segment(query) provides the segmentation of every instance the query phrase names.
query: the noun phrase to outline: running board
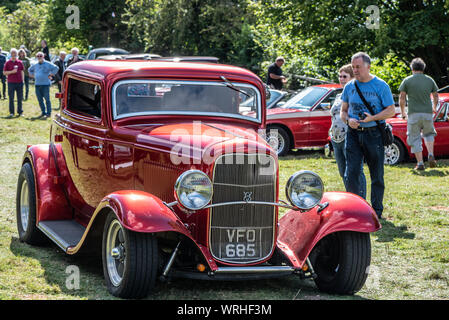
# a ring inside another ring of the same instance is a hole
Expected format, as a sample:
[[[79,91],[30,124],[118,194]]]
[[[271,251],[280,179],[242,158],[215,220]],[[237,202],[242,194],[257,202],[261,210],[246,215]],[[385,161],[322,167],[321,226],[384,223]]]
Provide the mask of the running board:
[[[55,220],[51,221],[43,221],[39,222],[37,227],[48,237],[63,250],[67,252],[69,248],[77,245],[81,240],[86,228],[74,220]]]

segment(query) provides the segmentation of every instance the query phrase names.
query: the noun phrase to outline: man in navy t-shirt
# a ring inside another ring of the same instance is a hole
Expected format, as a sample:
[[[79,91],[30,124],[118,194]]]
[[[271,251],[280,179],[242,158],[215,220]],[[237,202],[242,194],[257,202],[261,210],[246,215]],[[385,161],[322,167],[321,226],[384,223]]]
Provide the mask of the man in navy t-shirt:
[[[394,116],[395,112],[394,102],[391,91],[387,83],[381,79],[375,76],[370,74],[370,67],[371,59],[366,53],[360,52],[352,56],[351,63],[353,68],[355,79],[345,85],[342,96],[341,118],[349,127],[346,139],[346,144],[345,148],[347,159],[345,174],[345,186],[347,191],[360,195],[359,177],[364,158],[369,168],[372,180],[371,185],[371,203],[378,217],[381,218],[383,210],[383,199],[385,187],[384,182],[384,149],[381,132],[377,126],[376,121],[384,122],[388,118]],[[374,112],[372,115],[360,97],[355,86],[356,82],[366,101],[370,104]]]
[[[267,85],[271,88],[277,89],[278,90],[282,90],[283,86],[283,84],[287,81],[285,76],[283,76],[283,72],[281,68],[285,61],[286,60],[282,57],[278,57],[275,62],[268,67],[267,78]]]

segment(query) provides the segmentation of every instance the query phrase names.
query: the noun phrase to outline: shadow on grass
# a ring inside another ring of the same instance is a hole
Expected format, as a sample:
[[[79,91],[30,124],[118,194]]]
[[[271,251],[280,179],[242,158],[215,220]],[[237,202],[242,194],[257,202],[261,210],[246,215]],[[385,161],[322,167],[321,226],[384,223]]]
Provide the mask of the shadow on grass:
[[[166,282],[157,281],[154,291],[148,295],[147,299],[154,300],[227,300],[232,299],[243,300],[247,299],[258,300],[363,300],[367,299],[358,295],[331,295],[320,292],[311,279],[301,280],[297,275],[289,275],[283,277],[263,280],[241,281],[215,281],[174,278]],[[104,281],[101,259],[97,256],[70,256],[65,254],[55,245],[51,243],[43,246],[31,246],[22,242],[16,237],[11,237],[10,251],[17,257],[25,256],[38,260],[44,271],[43,275],[47,284],[51,286],[57,286],[62,293],[70,298],[101,299],[115,299],[107,290]],[[66,282],[70,274],[66,272],[68,266],[78,266],[80,273],[80,290],[75,290],[67,288]]]
[[[282,160],[291,160],[306,159],[311,158],[315,159],[324,158],[329,158],[324,156],[323,149],[321,148],[306,148],[302,149],[299,149],[291,150],[287,153],[288,154],[279,158]]]
[[[407,231],[408,230],[407,226],[402,225],[398,226],[394,225],[393,223],[386,220],[382,220],[381,222],[382,226],[382,229],[375,234],[379,237],[376,241],[381,242],[390,242],[395,241],[393,240],[397,238],[408,239],[413,239],[415,238],[415,234]]]
[[[91,299],[103,299],[109,295],[103,280],[103,272],[102,268],[101,257],[84,255],[82,256],[71,256],[66,254],[49,240],[46,244],[39,246],[32,246],[22,242],[16,237],[11,237],[10,249],[13,254],[18,257],[23,256],[29,257],[38,260],[41,266],[44,270],[44,276],[47,284],[51,286],[56,286],[60,289],[61,293],[70,296]],[[80,290],[71,289],[67,287],[66,282],[68,278],[74,271],[70,272],[69,266],[75,266],[79,268],[80,278]]]
[[[412,172],[414,175],[421,176],[431,176],[442,177],[449,176],[449,170],[443,170],[445,171],[434,169],[426,169],[425,171],[421,171],[413,170],[412,168]]]

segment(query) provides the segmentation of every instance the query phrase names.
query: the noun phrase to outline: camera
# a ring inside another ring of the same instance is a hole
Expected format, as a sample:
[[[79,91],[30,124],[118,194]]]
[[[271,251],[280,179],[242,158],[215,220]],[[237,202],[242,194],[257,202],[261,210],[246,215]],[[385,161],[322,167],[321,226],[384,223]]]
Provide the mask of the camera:
[[[359,120],[363,120],[367,117],[366,116],[363,112],[359,112],[358,114]]]

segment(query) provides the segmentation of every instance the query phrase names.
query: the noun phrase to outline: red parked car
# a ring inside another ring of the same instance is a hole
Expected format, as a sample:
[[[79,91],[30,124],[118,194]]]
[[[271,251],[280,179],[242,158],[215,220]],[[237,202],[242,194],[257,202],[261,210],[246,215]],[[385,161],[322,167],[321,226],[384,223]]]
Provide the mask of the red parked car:
[[[355,195],[342,192],[324,192],[323,180],[315,173],[303,169],[291,176],[285,188],[288,203],[280,199],[278,155],[257,132],[265,127],[266,106],[264,83],[248,70],[225,65],[145,61],[94,61],[79,62],[66,70],[63,81],[62,108],[52,124],[49,143],[29,146],[24,155],[17,188],[17,225],[20,240],[32,245],[51,240],[67,254],[72,255],[87,251],[101,255],[106,286],[113,295],[125,298],[138,298],[146,296],[154,286],[157,279],[184,277],[196,279],[225,280],[260,279],[295,274],[303,278],[312,277],[320,290],[350,295],[359,290],[365,282],[371,254],[370,233],[381,229],[374,211],[366,201]],[[288,212],[278,219],[278,207],[289,208]]]
[[[388,119],[387,122],[392,125],[393,129],[394,140],[393,144],[385,148],[385,163],[392,165],[397,164],[407,159],[412,159],[415,157],[411,150],[410,146],[407,143],[407,121],[403,119],[399,115],[394,118]],[[437,156],[449,155],[449,94],[445,93],[439,93],[439,99],[440,99],[437,111],[434,115],[434,125],[437,132],[434,143],[434,155]],[[423,140],[423,155],[427,157],[427,150]]]
[[[289,150],[298,148],[309,147],[324,147],[327,143],[328,134],[331,124],[331,120],[330,109],[337,95],[343,91],[339,84],[320,84],[322,85],[311,86],[302,90],[280,107],[269,109],[267,113],[267,141],[277,152],[281,156],[287,154]]]

